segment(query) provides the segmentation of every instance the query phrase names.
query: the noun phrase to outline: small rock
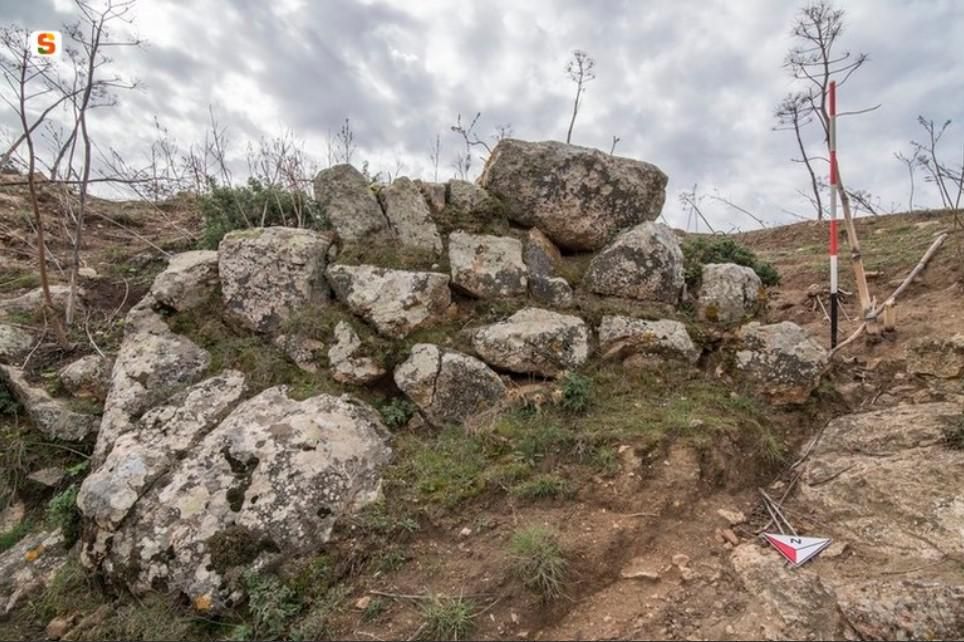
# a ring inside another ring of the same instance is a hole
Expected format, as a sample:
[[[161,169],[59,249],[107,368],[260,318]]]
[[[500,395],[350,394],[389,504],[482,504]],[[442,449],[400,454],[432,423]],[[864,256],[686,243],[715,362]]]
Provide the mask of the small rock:
[[[688,565],[690,560],[688,555],[681,553],[679,553],[672,556],[671,560],[673,565],[679,567],[684,567]]]
[[[85,278],[91,279],[95,279],[99,276],[97,271],[93,268],[89,267],[83,267],[78,269],[78,274]]]
[[[29,351],[33,343],[33,338],[30,333],[16,326],[0,323],[0,361],[7,363],[11,363],[22,355]]]
[[[472,531],[471,529],[467,527],[463,527],[459,532],[459,536],[463,538],[468,537],[472,535]]]
[[[33,472],[28,475],[27,479],[34,482],[49,488],[57,487],[64,478],[66,474],[64,468],[57,466],[51,466]]]
[[[318,361],[325,348],[325,344],[317,340],[297,335],[281,334],[274,339],[274,345],[283,351],[298,367],[307,372],[316,373],[319,368]]]
[[[820,556],[825,559],[833,559],[838,558],[844,554],[849,548],[849,543],[838,540],[833,542],[830,546],[821,553]]]
[[[46,628],[46,635],[49,640],[59,640],[65,636],[73,627],[79,615],[75,613],[65,616],[57,617],[50,621]]]
[[[743,512],[739,511],[734,511],[726,509],[718,509],[717,514],[728,522],[732,526],[742,524],[746,522],[746,518]]]
[[[516,624],[519,622],[519,618],[518,614],[514,612],[510,612],[510,618],[513,623]]]
[[[660,576],[659,572],[647,565],[646,561],[642,558],[635,558],[620,572],[620,576],[625,579],[636,579],[652,581],[660,581]]]
[[[366,610],[370,605],[372,601],[371,597],[366,595],[360,598],[355,602],[354,607],[358,610]]]
[[[19,500],[11,503],[0,512],[0,533],[4,533],[16,527],[23,519],[26,512],[26,508],[23,502]]]
[[[721,534],[725,540],[733,546],[738,546],[741,540],[731,528],[721,529]]]

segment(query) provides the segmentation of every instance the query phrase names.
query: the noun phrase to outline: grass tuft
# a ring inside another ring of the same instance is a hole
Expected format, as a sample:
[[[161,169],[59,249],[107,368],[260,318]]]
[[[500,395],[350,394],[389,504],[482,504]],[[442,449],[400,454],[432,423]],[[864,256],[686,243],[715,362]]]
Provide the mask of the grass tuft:
[[[475,607],[471,601],[460,596],[456,597],[434,596],[423,605],[423,629],[424,639],[435,640],[467,640],[475,627]]]
[[[569,483],[566,479],[554,474],[539,474],[512,487],[511,492],[515,496],[526,499],[541,499],[561,497],[570,495],[571,491]]]
[[[557,533],[542,526],[533,526],[516,531],[513,535],[509,546],[513,557],[512,564],[513,571],[526,587],[539,594],[545,603],[561,596],[567,569],[567,563],[559,545]]]

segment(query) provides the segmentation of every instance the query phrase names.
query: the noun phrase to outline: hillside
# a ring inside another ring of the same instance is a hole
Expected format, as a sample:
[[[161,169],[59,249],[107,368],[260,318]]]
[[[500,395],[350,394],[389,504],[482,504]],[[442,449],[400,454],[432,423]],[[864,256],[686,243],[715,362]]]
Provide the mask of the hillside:
[[[873,344],[860,340],[829,360],[827,322],[816,299],[827,281],[825,224],[803,223],[742,234],[732,238],[777,270],[780,283],[764,287],[753,269],[692,264],[694,237],[653,224],[665,197],[665,176],[653,166],[569,146],[508,140],[497,146],[478,186],[453,180],[445,186],[402,179],[374,189],[344,165],[321,172],[314,192],[333,229],[254,228],[229,232],[214,250],[199,250],[209,230],[194,199],[154,204],[95,201],[82,255],[83,314],[65,346],[57,346],[39,309],[25,189],[9,174],[0,188],[0,308],[4,332],[6,395],[0,398],[4,442],[0,637],[84,639],[499,639],[959,637],[964,634],[964,551],[952,535],[962,527],[960,425],[964,400],[964,352],[951,338],[964,329],[964,239],[952,212],[919,212],[857,220],[873,294],[889,296],[941,230],[951,235],[898,303],[898,331]],[[802,569],[790,570],[756,536],[770,523],[760,489],[779,499],[791,523],[804,534],[833,537],[836,544]],[[58,193],[43,187],[51,252],[63,256],[67,245],[53,206]],[[70,378],[61,369],[82,359],[96,372]],[[27,390],[47,394],[33,413]],[[18,331],[30,336],[21,349],[9,346]],[[841,287],[853,291],[845,260]],[[846,337],[859,323],[848,319],[840,327]]]

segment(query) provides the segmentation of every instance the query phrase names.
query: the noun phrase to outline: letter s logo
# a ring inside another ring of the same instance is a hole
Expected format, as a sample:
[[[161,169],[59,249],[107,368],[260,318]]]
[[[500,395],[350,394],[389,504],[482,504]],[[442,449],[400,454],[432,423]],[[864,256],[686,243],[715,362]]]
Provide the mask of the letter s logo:
[[[61,37],[60,33],[55,31],[40,31],[32,33],[31,37],[34,47],[34,51],[37,56],[50,57],[58,56],[60,52],[60,47],[59,45]]]

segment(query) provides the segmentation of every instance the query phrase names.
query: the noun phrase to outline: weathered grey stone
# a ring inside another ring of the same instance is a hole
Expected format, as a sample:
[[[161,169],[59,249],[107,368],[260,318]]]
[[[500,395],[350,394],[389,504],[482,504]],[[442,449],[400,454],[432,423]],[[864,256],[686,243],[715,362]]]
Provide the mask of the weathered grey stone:
[[[390,337],[401,338],[418,328],[431,324],[441,318],[451,302],[448,275],[431,272],[414,272],[388,269],[367,265],[354,266],[342,265],[332,265],[327,272],[328,280],[340,301],[344,303],[357,315],[369,322],[381,333]]]
[[[383,240],[389,236],[388,222],[365,176],[350,164],[339,164],[319,172],[314,180],[315,199],[335,230],[339,238],[346,241]]]
[[[410,357],[395,369],[394,378],[396,385],[414,402],[428,422],[434,426],[459,425],[475,415],[489,410],[505,398],[507,389],[499,376],[481,361],[473,357],[430,344],[418,344],[413,347]]]
[[[673,232],[662,224],[647,222],[620,233],[612,243],[598,253],[592,260],[584,278],[584,284],[587,289],[598,294],[673,304],[678,302],[684,282],[682,250]]]
[[[439,254],[443,251],[442,241],[427,204],[418,187],[408,177],[400,177],[381,189],[378,196],[393,233],[402,246]]]
[[[64,479],[66,475],[66,470],[60,466],[51,466],[33,471],[27,475],[26,479],[37,484],[49,488],[53,488],[59,485]]]
[[[498,206],[497,201],[483,188],[473,183],[457,179],[452,179],[447,183],[446,202],[448,206],[460,212],[474,215],[482,219],[489,218]]]
[[[219,269],[226,315],[249,329],[260,332],[272,332],[294,312],[307,306],[323,306],[329,301],[329,292],[324,277],[327,250],[333,241],[333,235],[310,230],[279,227],[270,227],[229,232],[219,245]]]
[[[573,295],[572,288],[566,280],[560,276],[562,259],[559,250],[546,235],[536,228],[530,228],[525,248],[524,261],[528,270],[529,293],[537,301],[555,307],[570,307],[573,302]]]
[[[535,374],[551,377],[555,377],[584,363],[589,355],[589,334],[587,326],[581,318],[538,308],[526,308],[514,314],[505,321],[480,328],[474,333],[472,341],[476,353],[488,364],[514,372]]]
[[[0,300],[0,313],[18,312],[31,313],[41,310],[44,305],[44,297],[42,287],[37,287],[16,298]],[[60,309],[65,309],[70,293],[70,287],[66,285],[50,284],[49,289],[53,305]],[[78,297],[77,306],[82,306],[83,298],[86,293],[84,289],[77,287],[77,293]]]
[[[85,414],[73,411],[64,400],[52,398],[44,389],[30,385],[21,369],[0,364],[0,380],[20,403],[36,428],[49,438],[70,441],[80,441],[96,431],[99,418],[95,415]]]
[[[27,331],[12,325],[0,323],[0,362],[11,364],[17,359],[23,356],[29,351],[33,344],[33,336]]]
[[[522,258],[522,245],[518,240],[508,237],[469,234],[459,231],[449,235],[449,259],[453,284],[477,298],[488,299],[525,295],[527,288],[527,270]]]
[[[218,252],[212,251],[190,251],[181,253],[172,257],[166,269],[155,278],[150,291],[156,301],[160,304],[178,311],[189,310],[207,301],[218,288]]]
[[[75,397],[102,400],[106,397],[108,384],[110,379],[112,363],[109,359],[98,355],[87,355],[72,362],[59,371],[58,377],[63,386]]]
[[[5,618],[33,595],[41,593],[67,561],[68,552],[64,545],[64,537],[58,528],[54,531],[47,531],[29,534],[13,547],[0,554],[0,618]]]
[[[290,335],[279,335],[272,342],[287,355],[298,367],[307,372],[316,373],[319,368],[320,356],[324,354],[325,346],[321,341],[295,334]]]
[[[183,387],[197,381],[210,364],[210,355],[187,338],[171,332],[161,317],[151,309],[152,297],[148,296],[129,312],[125,320],[125,336],[115,359],[93,458],[95,464],[99,464],[110,450],[117,437],[131,429],[132,420]]]
[[[375,359],[362,353],[362,345],[361,340],[349,323],[342,321],[337,324],[334,333],[335,342],[329,350],[328,355],[332,377],[339,382],[355,385],[363,385],[373,382],[386,374],[385,368]]]
[[[828,352],[814,342],[801,327],[789,321],[781,323],[766,325],[755,322],[743,326],[738,332],[740,347],[735,356],[735,365],[737,372],[744,376],[774,404],[803,403],[819,383],[821,377],[828,364]]]
[[[951,337],[916,337],[908,343],[906,353],[907,369],[909,373],[929,375],[947,379],[959,377],[964,373],[964,334],[957,334]]]
[[[894,579],[887,581],[876,579],[860,584],[850,585],[837,589],[839,607],[849,625],[854,628],[862,640],[947,640],[960,639],[964,630],[964,584],[950,584],[944,581],[912,579]]]
[[[481,186],[503,201],[508,218],[523,225],[537,226],[558,245],[572,250],[595,250],[602,247],[622,230],[659,216],[665,197],[666,175],[654,165],[606,154],[601,151],[552,141],[538,142],[505,139],[498,143],[489,157],[480,180]]]
[[[622,316],[603,316],[598,330],[599,348],[605,358],[624,358],[634,354],[681,359],[693,364],[699,359],[700,351],[694,344],[683,324],[673,320],[665,320],[651,321]]]
[[[703,320],[723,324],[740,323],[745,317],[754,315],[760,306],[762,286],[761,280],[751,268],[731,263],[723,264],[705,264],[702,268],[701,283],[698,300],[698,315]]]
[[[224,551],[251,549],[265,556],[279,550],[285,557],[315,550],[329,539],[335,521],[380,497],[380,472],[392,454],[386,443],[388,434],[376,410],[349,396],[321,395],[297,402],[288,397],[284,386],[269,388],[238,406],[139,499],[105,546],[103,537],[84,542],[88,559],[113,581],[140,595],[163,586],[186,595],[199,610],[217,612],[237,599],[227,579],[252,561]]]
[[[447,187],[445,183],[439,183],[424,181],[416,178],[413,182],[418,187],[430,209],[433,214],[437,214],[444,210],[446,203],[446,191]]]
[[[82,513],[101,529],[112,532],[127,515],[137,501],[154,481],[176,464],[179,458],[189,453],[206,434],[217,425],[240,400],[244,390],[244,377],[240,372],[228,370],[212,378],[204,380],[147,412],[135,422],[130,431],[118,437],[103,462],[85,478],[78,493],[77,503]]]

